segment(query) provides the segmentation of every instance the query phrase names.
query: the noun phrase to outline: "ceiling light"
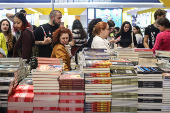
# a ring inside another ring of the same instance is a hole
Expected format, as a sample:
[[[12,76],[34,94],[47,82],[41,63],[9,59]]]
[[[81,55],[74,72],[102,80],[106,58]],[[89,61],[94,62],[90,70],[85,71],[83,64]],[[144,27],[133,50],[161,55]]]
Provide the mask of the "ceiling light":
[[[39,12],[39,15],[43,15],[43,14]]]
[[[38,12],[37,11],[31,8],[27,8],[30,10],[34,12]]]
[[[68,12],[68,9],[66,8],[64,8],[64,12]]]

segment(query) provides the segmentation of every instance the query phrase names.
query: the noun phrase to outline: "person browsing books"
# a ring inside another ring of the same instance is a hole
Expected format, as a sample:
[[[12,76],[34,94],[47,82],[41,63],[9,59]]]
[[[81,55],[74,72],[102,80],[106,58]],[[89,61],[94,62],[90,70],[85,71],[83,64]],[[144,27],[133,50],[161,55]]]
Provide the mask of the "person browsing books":
[[[93,29],[93,33],[95,36],[93,39],[92,43],[91,48],[101,48],[108,49],[109,47],[108,43],[110,43],[105,39],[108,37],[109,33],[109,25],[105,22],[101,22],[97,23]]]
[[[63,27],[61,27],[55,31],[53,35],[53,39],[52,46],[54,47],[51,55],[51,58],[58,58],[63,59],[64,64],[65,63],[64,67],[64,71],[68,71],[70,70],[71,54],[69,50],[68,50],[66,46],[68,43],[69,42],[71,41],[73,36],[72,35],[71,31],[67,28]]]
[[[109,41],[112,42],[112,41],[118,44],[120,48],[121,47],[126,48],[127,47],[131,47],[132,48],[137,47],[137,44],[135,35],[132,31],[132,28],[130,22],[127,21],[123,22],[123,23],[121,27],[120,33],[120,37],[117,38],[117,39]]]
[[[30,25],[26,19],[26,18],[23,13],[16,13],[14,16],[14,25],[13,23],[14,31],[16,32],[21,31],[21,34],[19,38],[15,44],[14,47],[13,53],[13,57],[22,57],[23,59],[27,59],[27,63],[28,63],[32,53],[32,46],[34,45],[35,41],[35,39],[31,29],[30,30]]]
[[[136,37],[136,41],[137,41],[138,48],[144,48],[143,43],[143,36],[141,32],[141,30],[139,26],[133,26],[133,31]]]
[[[166,18],[162,18],[158,19],[157,23],[158,25],[158,29],[162,32],[160,33],[156,36],[156,39],[154,47],[152,49],[154,54],[155,54],[155,50],[163,50],[170,51],[170,23],[168,19]]]

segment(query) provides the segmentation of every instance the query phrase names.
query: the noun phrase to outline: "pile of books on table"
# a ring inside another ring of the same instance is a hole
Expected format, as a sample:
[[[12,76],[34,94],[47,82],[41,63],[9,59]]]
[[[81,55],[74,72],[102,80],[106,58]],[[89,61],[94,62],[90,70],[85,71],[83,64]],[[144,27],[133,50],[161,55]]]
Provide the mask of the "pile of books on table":
[[[14,90],[13,88],[12,93],[8,98],[8,113],[33,113],[33,100],[34,96],[33,89],[33,85],[18,85]]]
[[[12,91],[12,89],[16,87],[18,85],[19,81],[20,81],[28,75],[28,71],[27,68],[24,63],[26,62],[22,60],[24,59],[18,58],[1,58],[0,61],[0,65],[1,63],[0,68],[0,110],[4,112],[8,111],[7,110],[8,105],[7,102],[8,96],[11,95]]]
[[[85,85],[84,87],[84,79],[81,75],[81,74],[76,73],[72,74],[68,72],[60,76],[59,80],[60,88],[60,93],[59,108],[59,112],[62,113],[84,113],[84,100],[85,96],[84,89]]]
[[[59,96],[59,84],[58,79],[62,72],[62,66],[60,65],[39,65],[39,67],[31,72],[33,76],[33,82],[34,88],[33,93],[34,91],[34,96],[33,105],[34,113],[46,113],[50,112],[54,113],[58,113],[59,108],[58,104]]]
[[[58,58],[51,58],[41,57],[37,57],[38,63],[38,65],[63,65],[63,60]]]
[[[170,94],[169,96],[170,92],[170,73],[164,73],[162,74],[163,80],[163,90],[162,95],[163,93],[162,104],[162,112],[170,112]]]
[[[116,65],[114,65],[110,66],[111,75],[112,81],[112,99],[111,112],[114,113],[136,113],[137,111],[138,95],[137,96],[138,90],[138,80],[137,75],[134,69],[134,66],[130,63],[126,64],[125,62],[124,64]]]
[[[156,67],[150,67],[140,66],[137,68],[138,76],[138,113],[161,113],[162,103],[162,71],[160,68]]]
[[[111,100],[111,83],[110,70],[109,66],[113,64],[108,60],[86,60],[85,63],[85,67],[84,65],[83,71],[85,79],[85,95],[86,93],[85,100],[85,111],[86,113],[99,112],[110,112]]]

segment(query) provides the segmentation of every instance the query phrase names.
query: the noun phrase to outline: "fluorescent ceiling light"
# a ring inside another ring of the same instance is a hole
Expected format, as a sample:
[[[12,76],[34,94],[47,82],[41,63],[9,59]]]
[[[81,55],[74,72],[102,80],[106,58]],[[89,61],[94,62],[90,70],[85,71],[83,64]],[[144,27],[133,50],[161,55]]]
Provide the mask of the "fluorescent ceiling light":
[[[43,15],[43,14],[39,12],[39,15]]]
[[[66,8],[64,8],[64,12],[68,12],[68,9]]]
[[[30,10],[34,12],[38,12],[37,11],[31,8],[27,8]]]

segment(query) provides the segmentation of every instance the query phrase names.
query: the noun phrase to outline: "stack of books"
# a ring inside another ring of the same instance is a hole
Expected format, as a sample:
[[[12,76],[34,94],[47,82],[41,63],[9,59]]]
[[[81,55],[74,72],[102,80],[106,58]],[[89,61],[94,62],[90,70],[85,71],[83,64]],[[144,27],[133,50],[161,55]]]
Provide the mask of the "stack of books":
[[[138,88],[138,80],[137,75],[134,69],[134,66],[124,65],[114,65],[110,66],[110,67],[112,82],[112,101],[111,112],[114,113],[136,113],[137,111],[138,95],[137,96]]]
[[[158,57],[168,57],[169,59],[170,55],[170,51],[166,51],[156,50],[155,53],[157,54],[154,54]]]
[[[160,68],[156,67],[145,67],[139,66],[138,68],[137,66],[138,78],[138,113],[152,113],[156,111],[158,111],[155,113],[161,113],[162,103],[162,70]]]
[[[12,96],[11,94],[8,98],[8,113],[19,113],[24,112],[22,113],[26,112],[29,113],[33,113],[33,100],[34,96],[33,89],[33,85],[19,85],[14,89],[12,91]]]
[[[16,87],[20,81],[21,80],[26,76],[28,75],[28,71],[27,68],[24,63],[22,59],[18,58],[1,58],[0,61],[0,65],[1,63],[0,68],[0,111],[5,112],[7,111],[7,105],[8,107],[7,100],[9,95],[11,95],[12,91],[12,89]]]
[[[139,53],[138,57],[139,55],[139,58],[149,58],[153,57],[153,53],[152,49],[146,48],[134,48],[133,50],[134,52],[138,52]]]
[[[63,65],[63,60],[58,58],[51,58],[41,57],[37,57],[38,63],[38,65]]]
[[[163,80],[163,91],[162,106],[162,112],[170,112],[170,94],[169,96],[170,92],[170,73],[164,73],[162,74]]]
[[[31,72],[33,76],[33,80],[34,90],[33,89],[34,95],[33,106],[34,112],[39,113],[48,112],[53,111],[54,113],[58,113],[58,109],[59,91],[59,84],[58,79],[62,72],[62,66],[60,65],[40,65],[39,67]]]
[[[104,60],[85,60],[86,64],[83,69],[83,71],[85,79],[85,95],[86,93],[85,100],[85,111],[86,113],[97,112],[110,112],[111,100],[111,83],[110,70],[109,66],[113,64],[108,60],[102,61]]]
[[[138,62],[139,56],[139,52],[127,51],[121,51],[117,52],[117,57],[120,58],[129,58],[127,59],[131,60],[131,62]]]
[[[85,85],[84,87],[84,79],[81,75],[77,73],[73,74],[68,74],[68,71],[67,74],[65,74],[61,75],[59,79],[60,91],[59,109],[59,112],[62,113],[84,113],[84,100],[85,96],[84,89]]]

